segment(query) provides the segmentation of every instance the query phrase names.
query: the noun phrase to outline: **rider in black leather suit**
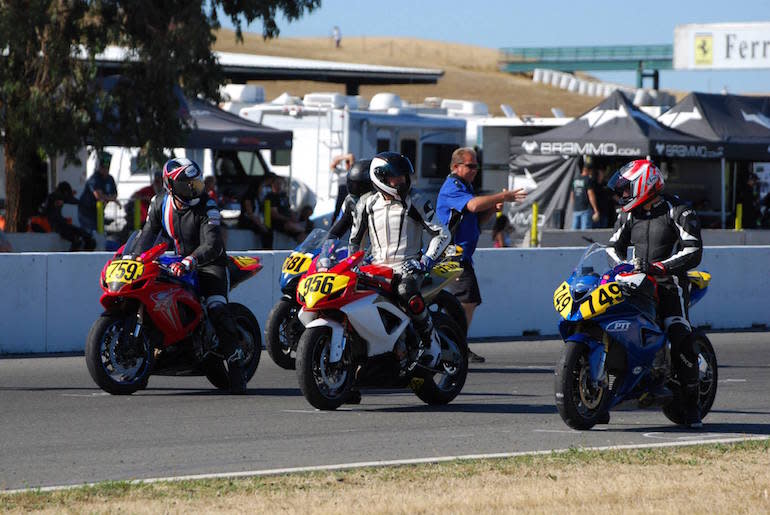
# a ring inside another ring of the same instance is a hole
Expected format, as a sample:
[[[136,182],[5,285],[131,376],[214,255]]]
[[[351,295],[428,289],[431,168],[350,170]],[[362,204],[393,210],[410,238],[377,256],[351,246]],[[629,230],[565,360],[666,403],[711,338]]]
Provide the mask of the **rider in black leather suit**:
[[[178,254],[185,257],[180,261],[171,265],[171,273],[180,276],[192,270],[197,270],[200,292],[205,299],[208,314],[213,324],[228,366],[231,393],[244,393],[246,386],[241,365],[243,355],[238,342],[240,338],[235,320],[227,308],[229,288],[228,260],[220,227],[220,213],[215,202],[205,194],[202,173],[198,165],[189,159],[177,158],[167,162],[163,169],[164,192],[153,197],[148,210],[147,221],[136,244],[137,254],[151,247],[159,234],[171,239]]]
[[[684,205],[676,198],[661,195],[664,185],[663,177],[655,165],[645,160],[637,160],[627,164],[615,174],[608,184],[619,196],[623,205],[622,212],[615,225],[615,231],[610,240],[612,247],[609,252],[617,261],[626,260],[628,246],[634,246],[634,257],[639,270],[654,276],[658,285],[659,313],[672,345],[672,358],[674,371],[682,389],[681,393],[685,406],[685,424],[692,428],[702,427],[698,401],[699,373],[695,339],[688,317],[689,291],[688,271],[700,263],[702,255],[702,244],[699,221],[693,209]]]

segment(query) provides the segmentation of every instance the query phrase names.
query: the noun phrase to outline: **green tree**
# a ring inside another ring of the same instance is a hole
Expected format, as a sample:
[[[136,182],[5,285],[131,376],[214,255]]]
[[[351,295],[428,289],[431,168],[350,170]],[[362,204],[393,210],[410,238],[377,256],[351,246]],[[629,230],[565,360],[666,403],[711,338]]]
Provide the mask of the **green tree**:
[[[31,210],[29,186],[40,173],[40,155],[53,156],[63,154],[71,156],[87,141],[99,146],[109,141],[129,143],[143,147],[147,156],[160,160],[162,147],[182,141],[186,127],[184,118],[180,118],[178,100],[173,88],[180,86],[185,95],[216,99],[222,78],[211,49],[215,39],[212,31],[219,27],[218,12],[224,13],[233,23],[240,39],[242,23],[261,21],[265,39],[279,34],[275,16],[281,14],[290,21],[319,6],[321,0],[211,0],[194,2],[179,0],[90,1],[86,0],[0,0],[0,49],[6,49],[0,56],[0,130],[5,158],[6,190],[6,229],[18,231]],[[121,82],[106,95],[96,85],[98,68],[95,58],[109,44],[123,47],[127,52]]]

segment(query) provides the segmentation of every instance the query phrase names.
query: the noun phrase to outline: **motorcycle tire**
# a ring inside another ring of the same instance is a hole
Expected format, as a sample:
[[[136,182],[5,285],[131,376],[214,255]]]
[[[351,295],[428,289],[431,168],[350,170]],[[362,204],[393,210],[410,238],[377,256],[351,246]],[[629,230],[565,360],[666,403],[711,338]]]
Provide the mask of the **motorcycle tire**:
[[[107,313],[99,317],[92,326],[87,337],[85,348],[85,359],[89,373],[96,384],[103,390],[113,395],[128,395],[145,388],[154,364],[154,350],[146,330],[140,333],[141,349],[132,349],[128,347],[123,336],[129,318],[135,318],[137,314],[111,314]]]
[[[461,391],[467,378],[468,368],[468,348],[465,333],[457,323],[447,315],[440,313],[432,313],[434,326],[441,340],[442,352],[442,359],[437,366],[444,369],[444,373],[436,373],[420,368],[410,383],[410,388],[422,401],[429,405],[444,405],[450,403]],[[452,363],[446,362],[444,358],[444,351],[457,357]]]
[[[590,382],[589,347],[583,343],[570,342],[566,344],[555,370],[555,399],[558,412],[565,423],[570,427],[577,430],[586,430],[590,429],[606,416],[610,396],[606,387],[593,388]]]
[[[228,307],[240,330],[252,336],[248,349],[243,349],[247,359],[243,365],[243,369],[246,383],[252,379],[257,369],[260,360],[262,347],[260,327],[256,318],[246,306],[238,303],[228,303]],[[226,391],[230,389],[230,385],[227,371],[223,360],[210,356],[204,363],[204,372],[210,383],[218,389]]]
[[[266,321],[265,338],[266,349],[269,355],[276,365],[287,370],[294,370],[296,366],[296,358],[292,356],[292,352],[296,351],[298,341],[305,328],[297,317],[300,307],[295,301],[283,298],[276,303],[270,312]]]
[[[709,412],[716,397],[718,380],[718,366],[715,352],[711,343],[704,333],[696,332],[696,349],[698,353],[699,375],[700,373],[699,386],[699,406],[701,419],[705,418]],[[674,401],[663,407],[663,412],[668,419],[676,424],[681,425],[685,424],[685,409],[679,397],[676,395]]]
[[[354,375],[353,366],[344,358],[338,363],[333,365],[328,363],[331,339],[331,328],[321,326],[306,329],[301,336],[297,347],[296,372],[300,388],[307,401],[314,407],[321,410],[335,410],[350,398]],[[334,384],[330,385],[328,379],[332,378],[333,373],[336,377]]]
[[[464,309],[462,305],[456,297],[451,292],[441,289],[428,307],[434,314],[438,312],[445,314],[458,325],[463,334],[467,335],[468,325]]]

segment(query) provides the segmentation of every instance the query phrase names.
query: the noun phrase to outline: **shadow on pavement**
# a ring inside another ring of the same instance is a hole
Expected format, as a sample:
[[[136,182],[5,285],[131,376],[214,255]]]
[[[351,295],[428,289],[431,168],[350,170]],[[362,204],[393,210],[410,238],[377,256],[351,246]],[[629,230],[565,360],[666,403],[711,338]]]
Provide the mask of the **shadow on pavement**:
[[[557,412],[555,405],[531,404],[513,404],[509,403],[501,404],[479,403],[461,403],[457,402],[442,406],[415,405],[413,406],[395,406],[389,407],[368,409],[364,407],[355,410],[360,412],[363,411],[383,413],[470,413],[524,414],[551,414]],[[365,400],[362,406],[365,406]]]
[[[544,367],[532,368],[520,367],[490,368],[482,366],[478,367],[469,367],[469,373],[475,374],[484,373],[516,374],[553,374],[554,370],[553,367]]]

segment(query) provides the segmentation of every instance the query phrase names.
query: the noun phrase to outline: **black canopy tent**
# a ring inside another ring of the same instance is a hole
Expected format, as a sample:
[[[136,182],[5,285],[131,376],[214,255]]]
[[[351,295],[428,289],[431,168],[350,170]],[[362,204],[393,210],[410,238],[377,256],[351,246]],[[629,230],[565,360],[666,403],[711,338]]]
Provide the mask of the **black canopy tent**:
[[[186,98],[179,86],[174,86],[173,93],[179,105],[178,115],[185,122],[187,129],[181,140],[162,142],[169,147],[181,147],[195,149],[248,150],[252,151],[257,149],[290,150],[292,146],[292,132],[276,129],[255,123],[223,110],[204,100]],[[101,135],[100,144],[125,146],[138,145],[140,141],[132,141],[136,136],[123,132],[116,121]],[[125,78],[119,75],[113,75],[99,79],[98,87],[108,94],[119,84],[131,86]],[[116,112],[111,115],[116,120],[120,118]],[[97,111],[97,119],[103,115]]]
[[[735,202],[737,161],[770,161],[770,97],[757,97],[734,95],[710,94],[696,92],[689,95],[658,118],[662,124],[688,134],[719,143],[724,146],[724,157],[722,161],[722,191],[726,191],[725,159],[733,161],[733,205]],[[723,193],[722,200],[722,223],[724,228],[726,220],[726,199]]]
[[[662,124],[693,136],[722,144],[726,158],[732,160],[761,161],[770,161],[770,97],[759,97],[698,93],[691,93],[658,118]]]
[[[575,162],[571,168],[576,170],[578,158],[585,156],[622,160],[629,160],[647,157],[657,160],[687,159],[716,161],[723,158],[724,150],[720,141],[710,141],[669,128],[639,109],[620,91],[616,91],[593,108],[569,123],[539,134],[511,138],[509,168],[515,178],[526,174],[535,179],[535,170],[556,172],[566,184],[563,188],[568,188],[573,176],[564,172],[567,168],[561,164],[565,158]],[[538,195],[541,212],[545,214],[545,226],[560,227],[569,206],[570,195]]]
[[[220,109],[216,106],[201,100],[187,100],[186,106],[189,122],[191,127],[183,146],[190,148],[212,148],[230,150],[253,150],[257,149],[290,150],[292,146],[292,131],[276,129],[255,123]]]
[[[514,155],[535,155],[602,156],[634,159],[648,156],[659,158],[717,159],[723,156],[722,144],[683,133],[665,126],[633,105],[623,93],[616,91],[594,108],[567,124],[536,135],[512,138],[510,151]]]

